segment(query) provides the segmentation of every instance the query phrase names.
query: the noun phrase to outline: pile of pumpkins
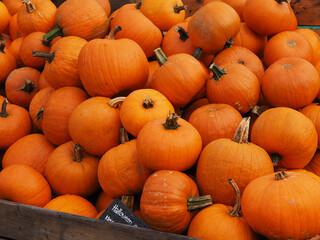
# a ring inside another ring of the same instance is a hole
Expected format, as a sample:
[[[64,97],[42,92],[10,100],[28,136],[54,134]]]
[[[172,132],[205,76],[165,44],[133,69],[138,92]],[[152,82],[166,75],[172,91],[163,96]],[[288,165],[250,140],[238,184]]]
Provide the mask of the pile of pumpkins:
[[[205,0],[201,8],[190,17],[186,17],[187,7],[179,0],[145,0],[125,5],[111,13],[109,0],[67,0],[57,8],[50,0],[1,0],[0,5],[0,155],[2,168],[0,175],[0,198],[34,206],[90,217],[98,217],[114,199],[133,195],[136,203],[133,210],[153,229],[204,239],[309,239],[320,233],[320,154],[317,150],[320,146],[320,39],[317,33],[309,29],[298,29],[297,20],[288,0]]]

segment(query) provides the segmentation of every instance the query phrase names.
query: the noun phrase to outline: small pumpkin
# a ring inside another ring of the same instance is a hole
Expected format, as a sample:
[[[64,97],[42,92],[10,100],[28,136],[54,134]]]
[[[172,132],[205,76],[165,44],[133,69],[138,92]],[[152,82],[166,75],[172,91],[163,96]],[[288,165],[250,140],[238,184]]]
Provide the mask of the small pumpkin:
[[[9,73],[15,69],[17,65],[16,60],[14,56],[9,50],[5,48],[6,44],[3,40],[0,44],[0,70],[1,68],[0,75],[0,84],[4,83]]]

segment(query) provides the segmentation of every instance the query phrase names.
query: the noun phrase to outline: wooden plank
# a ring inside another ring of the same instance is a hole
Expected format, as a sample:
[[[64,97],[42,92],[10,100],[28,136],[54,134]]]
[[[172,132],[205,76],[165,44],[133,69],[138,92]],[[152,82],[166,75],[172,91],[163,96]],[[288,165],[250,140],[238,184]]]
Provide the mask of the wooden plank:
[[[291,0],[291,5],[296,16],[297,16],[298,24],[302,26],[320,26],[320,0]]]
[[[12,202],[4,200],[0,200],[0,236],[3,238],[22,239],[26,240],[43,239],[51,240],[52,239],[77,240],[88,240],[97,239],[120,240],[130,239],[143,240],[191,240],[196,238],[190,238],[186,236],[162,232],[149,229],[141,228],[120,224],[107,222],[102,220],[74,215],[45,209]]]

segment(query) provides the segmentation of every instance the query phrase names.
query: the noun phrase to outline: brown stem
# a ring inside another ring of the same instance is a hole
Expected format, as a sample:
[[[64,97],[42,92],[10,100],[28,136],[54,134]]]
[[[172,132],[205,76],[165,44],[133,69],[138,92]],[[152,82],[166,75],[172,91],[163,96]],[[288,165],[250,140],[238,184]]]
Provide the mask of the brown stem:
[[[233,179],[229,179],[227,180],[231,185],[232,187],[235,192],[236,196],[236,201],[234,206],[233,209],[228,212],[228,214],[232,217],[240,217],[240,213],[239,213],[241,206],[241,194],[239,189],[237,185]]]
[[[35,57],[39,57],[43,58],[49,62],[50,63],[54,60],[55,52],[49,53],[37,51],[32,51],[32,56]]]
[[[30,0],[24,0],[21,2],[26,4],[26,6],[27,12],[30,13],[34,12],[36,9],[35,5],[32,4]]]
[[[277,153],[273,153],[271,154],[271,158],[273,165],[273,166],[277,166],[279,162],[282,158],[283,157],[279,154]]]
[[[174,11],[177,15],[178,14],[181,12],[179,11],[186,10],[187,6],[183,5],[184,6],[180,6],[176,5],[175,7],[174,5]]]
[[[119,26],[115,26],[110,32],[108,36],[108,40],[115,40],[116,38],[116,34],[123,29]]]
[[[285,2],[289,4],[291,3],[291,0],[275,0],[277,3],[282,4],[280,3]]]
[[[222,76],[226,74],[225,70],[222,67],[222,69],[218,67],[215,63],[212,63],[209,67],[209,68],[213,73],[213,78],[217,81],[219,81]]]
[[[22,91],[28,93],[29,95],[37,88],[33,85],[35,84],[29,79],[24,79],[25,83],[23,87],[17,90]]]
[[[5,99],[2,104],[1,108],[0,117],[6,118],[9,114],[7,112],[7,107],[8,101],[9,100]]]
[[[168,62],[168,59],[160,47],[156,49],[155,48],[154,52],[158,62],[161,67],[167,60]]]
[[[38,122],[42,117],[43,119],[44,108],[43,106],[38,112],[36,115],[36,122]]]
[[[143,0],[135,0],[136,5],[136,9],[140,9],[142,4]]]
[[[152,108],[154,104],[153,100],[149,97],[147,97],[144,101],[143,103],[143,107],[146,109]]]
[[[236,130],[236,131],[232,140],[233,141],[234,141],[241,144],[242,143],[248,143],[249,129],[250,121],[250,117],[245,117],[247,118],[243,118],[238,127]]]
[[[279,172],[276,172],[275,175],[275,180],[278,180],[276,181],[281,180],[282,180],[288,177],[288,175],[283,171]]]
[[[225,44],[223,49],[225,49],[229,48],[233,45],[234,41],[233,37],[232,39],[231,37]]]
[[[126,205],[129,209],[133,210],[134,200],[134,196],[124,196],[126,195],[122,196],[121,201],[124,205]]]
[[[164,126],[166,130],[174,130],[179,128],[180,126],[177,122],[179,118],[179,116],[175,113],[170,114],[170,113],[169,111],[169,115],[166,119],[166,122],[162,125]]]
[[[178,38],[181,39],[184,43],[189,37],[188,32],[184,31],[186,30],[180,26],[178,26],[174,28],[174,31],[179,33],[180,37]]]
[[[259,116],[265,111],[263,108],[257,105],[255,105],[252,110],[251,112],[256,115]]]
[[[198,47],[194,50],[194,51],[192,55],[194,57],[198,60],[199,60],[203,51],[202,48]]]
[[[6,42],[7,41],[2,41],[0,44],[0,52],[5,53],[4,48],[5,50]]]
[[[125,128],[121,127],[120,130],[120,143],[123,144],[129,141],[128,133]]]
[[[81,163],[84,157],[84,150],[79,144],[75,144],[73,151],[73,161],[80,163]]]
[[[124,101],[126,97],[117,97],[112,99],[108,102],[108,105],[113,108],[118,108],[120,104]]]
[[[196,210],[202,208],[212,205],[212,199],[210,195],[205,195],[207,196],[201,196],[197,197],[191,196],[187,199],[187,210],[190,211]]]

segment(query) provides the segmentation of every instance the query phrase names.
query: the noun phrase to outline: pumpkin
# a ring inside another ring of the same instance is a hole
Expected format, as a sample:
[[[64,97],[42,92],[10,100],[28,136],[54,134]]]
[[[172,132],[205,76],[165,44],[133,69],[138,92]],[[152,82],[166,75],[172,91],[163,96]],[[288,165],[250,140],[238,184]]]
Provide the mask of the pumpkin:
[[[19,9],[23,4],[21,0],[2,0],[3,4],[6,5],[7,8],[10,15],[12,16],[16,14]]]
[[[45,63],[45,59],[32,56],[33,51],[49,52],[51,48],[43,44],[42,39],[45,33],[43,32],[33,32],[26,36],[23,40],[20,50],[20,56],[21,60],[25,66],[28,66],[36,68],[41,68],[43,67]]]
[[[17,14],[14,14],[11,18],[9,25],[9,33],[12,40],[14,40],[21,37],[25,37],[27,35],[23,33],[22,32],[19,27],[17,23]]]
[[[185,109],[185,111],[183,115],[183,119],[186,119],[184,120],[189,121],[189,119],[192,113],[196,110],[202,106],[209,104],[209,102],[207,98],[202,98],[200,99],[195,101]]]
[[[9,147],[6,151],[2,161],[2,167],[5,168],[11,165],[16,164],[21,164],[29,166],[33,168],[43,175],[47,161],[50,155],[55,147],[46,139],[44,135],[40,134],[30,134],[21,138]]]
[[[23,107],[28,108],[33,96],[39,91],[38,82],[40,76],[40,72],[34,68],[28,67],[23,67],[14,70],[9,74],[6,80],[5,85],[6,96],[10,102]]]
[[[41,90],[47,87],[53,88],[50,86],[52,85],[49,85],[45,78],[43,71],[42,71],[40,76],[39,79],[39,90]]]
[[[96,208],[89,201],[82,197],[77,195],[69,194],[65,194],[67,195],[62,195],[55,198],[54,198],[47,203],[43,208],[67,213],[72,214],[78,215],[86,217],[95,217],[98,213]]]
[[[109,0],[97,0],[95,1],[99,2],[102,7],[105,11],[107,15],[108,16],[109,16],[111,12],[111,8]]]
[[[53,88],[49,87],[43,89],[38,91],[34,96],[31,101],[29,107],[29,113],[32,120],[33,124],[38,130],[42,130],[42,121],[44,109],[44,107],[48,100],[54,90]]]
[[[212,201],[209,196],[204,196],[200,197],[196,183],[184,173],[177,171],[161,170],[154,173],[146,180],[140,200],[140,208],[143,219],[152,229],[180,234],[187,230],[188,227],[192,218],[196,212],[193,210],[211,205]]]
[[[48,0],[25,0],[21,1],[25,4],[25,7],[20,7],[17,13],[17,23],[19,27],[23,34],[27,35],[33,32],[47,32],[54,27],[55,22],[55,16],[57,9],[55,5],[52,1]]]
[[[217,240],[232,239],[247,240],[252,239],[252,240],[256,239],[255,233],[251,229],[248,224],[245,220],[240,214],[241,200],[241,196],[240,191],[237,185],[233,179],[226,180],[230,183],[236,195],[236,201],[233,208],[222,204],[214,204],[201,210],[196,215],[192,220],[188,229],[187,236],[202,239],[213,239]]]
[[[44,107],[43,117],[42,122],[42,129],[44,134],[52,144],[56,145],[60,145],[67,142],[71,140],[68,128],[68,122],[71,115],[73,111],[77,106],[88,98],[87,93],[83,90],[79,88],[73,87],[63,87],[56,90],[52,93]]]
[[[51,190],[49,185],[45,178],[37,171],[31,167],[20,164],[13,164],[3,169],[0,173],[0,198],[5,199],[24,204],[41,207],[49,202],[51,198]]]
[[[215,140],[221,138],[232,138],[236,130],[242,119],[241,115],[236,109],[229,105],[225,104],[207,104],[196,109],[191,115],[188,121],[197,129],[200,134],[202,139],[202,143],[203,147]]]
[[[0,26],[0,33],[4,32],[7,27],[9,24],[11,17],[11,15],[10,15],[8,10],[6,6],[3,2],[0,2],[0,15],[1,19]]]
[[[204,0],[203,2],[203,6],[204,5],[212,1],[221,1],[226,3],[232,7],[238,14],[242,22],[244,21],[242,20],[244,20],[242,15],[243,9],[244,3],[245,5],[246,0]]]
[[[195,47],[193,46],[188,33],[188,22],[182,22],[173,26],[168,30],[163,39],[161,47],[163,51],[166,56],[169,56],[180,53],[186,53],[190,55],[192,55],[195,50]]]
[[[317,96],[320,86],[320,82],[319,75],[315,67],[309,62],[302,58],[294,57],[286,57],[280,59],[272,64],[266,71],[262,79],[261,86],[263,94],[267,101],[272,105],[276,107],[288,107],[296,109],[303,107],[312,103],[312,102]]]
[[[78,61],[79,67],[80,78],[84,87],[90,96],[94,96],[98,95],[110,97],[118,94],[127,93],[143,87],[148,79],[149,70],[146,55],[138,44],[132,40],[124,38],[116,40],[114,39],[117,32],[121,30],[121,27],[116,27],[109,35],[109,39],[95,39],[84,45],[80,52]]]
[[[273,165],[267,152],[262,148],[248,141],[249,123],[251,118],[244,118],[239,125],[232,139],[225,138],[221,138],[213,141],[206,146],[201,153],[197,164],[196,177],[199,188],[202,195],[206,195],[210,194],[215,203],[221,203],[227,205],[231,205],[235,203],[235,196],[233,190],[227,181],[228,177],[234,179],[242,193],[246,186],[254,179],[273,172]]]
[[[161,93],[156,90],[152,89],[140,89],[132,92],[125,98],[121,106],[120,112],[120,116],[121,122],[126,130],[134,136],[137,137],[139,132],[145,124],[153,120],[160,118],[166,117],[169,112],[173,113],[175,111],[172,105],[166,97]]]
[[[239,31],[241,22],[239,16],[235,10],[230,6],[224,2],[216,1],[212,1],[199,9],[195,14],[191,16],[188,27],[188,31],[192,44],[196,47],[201,47],[203,51],[210,54],[214,54],[222,50],[228,40],[234,37]]]
[[[61,36],[76,36],[84,39],[89,41],[95,38],[101,38],[105,36],[107,32],[108,24],[108,18],[107,14],[101,5],[98,1],[76,0],[69,0],[62,3],[57,10],[55,16],[55,26],[50,28],[51,30],[44,37],[44,41],[49,42],[54,38]]]
[[[70,135],[73,141],[79,143],[85,150],[87,152],[93,155],[102,156],[105,152],[119,144],[119,133],[121,125],[118,106],[118,103],[111,100],[105,97],[92,97],[78,105],[72,112],[68,121],[68,127]]]
[[[4,100],[1,106],[0,119],[0,149],[4,149],[9,147],[15,142],[21,138],[27,135],[31,132],[31,122],[29,114],[27,110],[17,105],[13,104],[8,104],[8,100]]]
[[[320,176],[319,176],[312,172],[304,169],[293,169],[288,171],[293,172],[303,173],[307,174],[313,177],[319,181],[320,181]]]
[[[141,6],[140,11],[158,27],[162,31],[167,31],[173,26],[183,21],[185,17],[185,11],[186,7],[181,0],[147,0],[143,0]]]
[[[22,43],[24,39],[25,38],[22,37],[18,38],[14,40],[13,40],[8,49],[9,51],[14,57],[16,61],[16,64],[18,68],[21,67],[23,67],[23,64],[20,57],[20,50]]]
[[[166,118],[161,118],[151,121],[144,126],[140,131],[137,138],[137,155],[142,164],[152,170],[159,170],[166,169],[171,170],[184,171],[190,168],[195,164],[202,149],[202,144],[201,137],[197,130],[189,123],[183,119],[179,118],[176,113],[172,113]]]
[[[214,60],[213,61],[215,64],[219,66],[223,64],[232,63],[237,63],[241,64],[245,66],[254,73],[255,73],[259,80],[260,82],[264,73],[264,67],[262,62],[257,55],[252,52],[246,48],[237,46],[232,46],[232,47],[225,49],[215,56]]]
[[[93,194],[97,190],[99,186],[97,172],[99,161],[99,159],[85,152],[83,148],[79,144],[69,141],[57,147],[51,154],[47,162],[45,169],[45,176],[53,190],[56,194],[60,195],[69,194],[73,194],[83,196],[89,196]]]
[[[228,104],[232,106],[236,109],[242,114],[246,113],[256,105],[259,99],[260,89],[260,85],[258,77],[250,70],[245,66],[240,64],[232,63],[223,64],[218,66],[214,63],[209,67],[212,73],[207,81],[206,86],[206,95],[210,103],[223,103]]]
[[[152,77],[152,88],[162,93],[173,105],[178,107],[182,106],[187,105],[198,92],[203,88],[208,77],[208,72],[206,68],[197,60],[192,56],[185,53],[181,53],[173,55],[167,58],[160,47],[155,53],[158,61],[161,67],[155,71]]]
[[[319,37],[318,33],[311,29],[305,28],[300,28],[294,31],[306,38],[306,40],[310,43],[313,50],[313,61],[316,55],[317,55],[319,50],[320,50],[320,35]]]
[[[320,205],[318,204],[320,200],[320,181],[307,174],[291,172],[279,172],[260,177],[254,180],[247,186],[242,195],[241,206],[242,212],[250,227],[256,232],[270,239],[308,239],[320,232],[320,222],[318,217],[320,213]]]
[[[59,88],[69,86],[82,87],[79,75],[78,62],[78,58],[81,48],[88,42],[80,37],[72,36],[68,36],[62,38],[53,44],[50,50],[50,53],[34,51],[32,55],[34,57],[40,57],[44,60],[47,60],[43,72],[45,78],[48,84],[54,88]]]
[[[269,66],[281,58],[286,57],[299,57],[304,59],[310,62],[312,61],[313,51],[311,44],[301,35],[294,31],[285,31],[280,33],[279,33],[272,37],[267,43],[264,49],[264,55],[263,59],[266,65]]]
[[[7,50],[9,49],[5,49],[6,44],[3,40],[0,44],[0,70],[1,68],[0,75],[0,84],[4,83],[6,79],[10,72],[16,68],[17,64],[16,65],[16,60],[15,58],[10,51]]]
[[[294,31],[297,27],[297,19],[290,5],[290,0],[247,0],[243,7],[243,16],[244,20],[251,29],[256,32],[262,35],[266,35],[271,36],[278,33],[285,31]]]
[[[317,140],[318,138],[316,130],[311,120],[301,113],[290,108],[284,107],[275,107],[277,108],[272,108],[265,111],[257,118],[252,128],[251,137],[251,141],[265,149],[270,154],[275,166],[291,169],[296,168],[303,168],[310,162],[317,149]]]
[[[150,61],[149,63],[148,61],[149,67],[149,74],[148,79],[144,87],[145,88],[151,88],[152,86],[152,78],[153,74],[160,66],[158,62],[159,61]]]
[[[98,168],[98,176],[100,185],[105,193],[109,196],[113,198],[119,198],[124,195],[133,195],[142,193],[143,186],[146,180],[151,174],[152,172],[143,165],[137,157],[136,140],[134,139],[130,141],[127,139],[122,139],[121,144],[109,150],[101,157]]]
[[[114,199],[108,196],[105,192],[101,191],[101,192],[98,197],[96,202],[95,207],[97,208],[98,212],[102,212],[103,213],[109,206],[114,200]]]
[[[127,4],[121,8],[117,14],[112,20],[110,24],[110,30],[117,26],[121,26],[122,30],[116,35],[116,39],[128,38],[134,41],[141,47],[145,54],[148,58],[154,55],[153,51],[161,45],[162,39],[162,34],[159,28],[154,25],[149,19],[142,14],[135,4]]]
[[[311,160],[304,168],[304,169],[313,173],[317,175],[318,176],[320,176],[320,152],[318,151],[317,151],[314,156],[313,156]]]

